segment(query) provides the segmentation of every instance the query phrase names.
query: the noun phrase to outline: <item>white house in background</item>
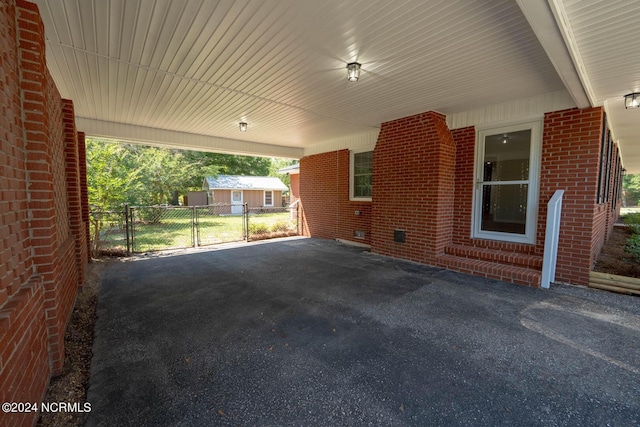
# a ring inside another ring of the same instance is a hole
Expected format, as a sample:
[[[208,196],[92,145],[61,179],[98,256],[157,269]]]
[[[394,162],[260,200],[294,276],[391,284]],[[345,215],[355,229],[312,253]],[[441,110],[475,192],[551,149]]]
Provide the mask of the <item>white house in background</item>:
[[[231,213],[242,213],[242,205],[246,203],[249,209],[276,207],[281,207],[282,203],[282,192],[288,190],[287,186],[277,177],[252,176],[222,175],[215,177],[205,177],[203,183],[203,190],[207,192],[208,204],[232,204]]]

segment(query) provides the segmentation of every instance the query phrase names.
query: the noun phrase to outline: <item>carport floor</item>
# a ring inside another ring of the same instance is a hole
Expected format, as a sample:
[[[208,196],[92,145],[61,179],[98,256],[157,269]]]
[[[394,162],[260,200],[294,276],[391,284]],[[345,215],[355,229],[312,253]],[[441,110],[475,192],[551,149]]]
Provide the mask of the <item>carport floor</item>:
[[[106,266],[101,283],[88,399],[92,409],[85,419],[87,426],[165,426],[224,425],[235,426],[486,425],[594,425],[631,426],[640,424],[640,299],[572,286],[554,286],[551,290],[533,289],[374,255],[357,248],[326,240],[296,238],[231,247],[140,257]]]

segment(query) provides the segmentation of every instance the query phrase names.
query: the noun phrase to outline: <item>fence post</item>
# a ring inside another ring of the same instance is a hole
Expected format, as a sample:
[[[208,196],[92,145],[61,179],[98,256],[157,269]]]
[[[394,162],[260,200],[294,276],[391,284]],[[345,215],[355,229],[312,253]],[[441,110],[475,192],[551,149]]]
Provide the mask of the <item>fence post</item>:
[[[200,245],[199,225],[198,220],[198,216],[197,207],[193,206],[194,207],[190,207],[191,213],[191,231],[192,243],[192,247],[196,247]]]
[[[126,250],[127,256],[130,256],[131,252],[131,246],[129,229],[130,225],[129,216],[129,207],[126,203],[124,209],[125,223],[126,245]]]
[[[135,210],[135,207],[130,207],[129,209],[130,221],[130,228],[131,248],[131,252],[134,253],[135,251],[135,218],[134,214]]]
[[[249,214],[248,205],[246,202],[244,205],[244,219],[243,223],[245,234],[245,239],[248,243],[249,241]]]

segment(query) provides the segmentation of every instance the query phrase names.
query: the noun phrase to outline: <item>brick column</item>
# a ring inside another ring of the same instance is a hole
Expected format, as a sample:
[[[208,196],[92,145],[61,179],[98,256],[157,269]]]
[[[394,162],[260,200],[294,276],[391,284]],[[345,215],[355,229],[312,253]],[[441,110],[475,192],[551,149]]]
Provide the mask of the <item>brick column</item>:
[[[443,254],[446,246],[451,242],[453,219],[455,148],[452,136],[446,125],[445,116],[433,111],[384,123],[383,122],[374,153],[372,223],[372,251],[382,254],[425,263],[434,263],[436,256]],[[406,232],[406,243],[394,242],[394,233],[396,229]]]
[[[66,174],[67,181],[68,201],[67,199],[70,221],[70,228],[74,238],[75,244],[75,251],[77,271],[77,283],[80,288],[84,285],[85,267],[87,261],[86,242],[86,227],[84,223],[82,208],[82,202],[79,161],[79,152],[78,135],[76,130],[73,103],[69,100],[63,100],[63,115],[64,131]]]
[[[84,260],[86,263],[89,259],[91,251],[90,246],[90,228],[88,195],[87,178],[86,151],[85,132],[78,132],[77,136],[78,144],[78,166],[79,170],[80,192],[82,215],[82,221],[84,225]]]

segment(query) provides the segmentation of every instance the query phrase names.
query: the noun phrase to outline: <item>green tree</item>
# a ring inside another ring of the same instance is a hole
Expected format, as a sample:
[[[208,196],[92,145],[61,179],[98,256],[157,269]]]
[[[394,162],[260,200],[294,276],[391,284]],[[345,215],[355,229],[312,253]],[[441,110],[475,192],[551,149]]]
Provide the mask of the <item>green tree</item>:
[[[640,199],[640,174],[628,174],[624,176],[623,183],[623,199],[625,203],[625,206],[637,206]]]
[[[279,176],[288,186],[289,180],[288,175],[278,174],[278,169],[293,164],[295,160],[268,158],[161,148],[87,138],[87,172],[89,200],[94,209],[105,210],[117,209],[125,204],[134,205],[154,205],[175,202],[178,194],[184,194],[189,190],[198,190],[202,188],[203,177],[221,174],[259,176]]]
[[[182,151],[178,150],[171,150],[154,147],[137,147],[138,180],[143,191],[138,193],[138,204],[153,205],[168,203],[177,197],[173,194],[184,194],[190,186],[192,175],[196,167],[186,159]]]
[[[269,174],[272,162],[270,158],[224,154],[218,153],[187,151],[181,152],[192,168],[191,178],[189,183],[191,188],[198,189],[202,187],[202,181],[205,176],[216,176],[220,174],[231,175],[264,176],[268,176]]]
[[[277,171],[282,168],[296,164],[300,161],[296,160],[280,158],[272,158],[270,167],[269,176],[279,177],[288,188],[290,185],[290,174],[282,174]]]
[[[135,166],[136,159],[129,149],[121,144],[97,139],[86,139],[88,200],[93,209],[104,210],[116,209],[127,203],[133,202],[140,187],[138,172]]]

